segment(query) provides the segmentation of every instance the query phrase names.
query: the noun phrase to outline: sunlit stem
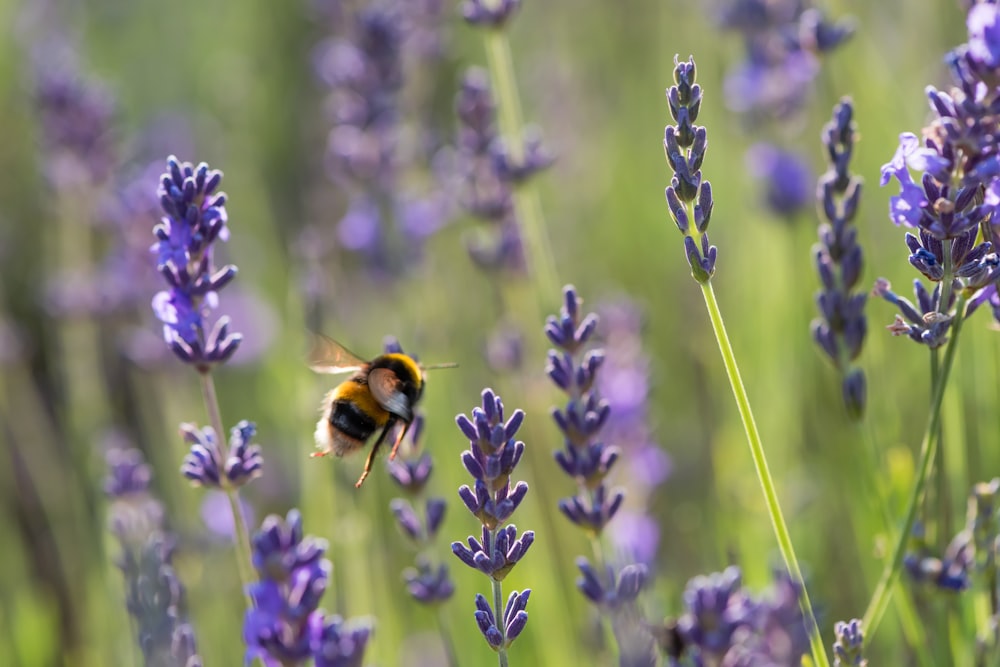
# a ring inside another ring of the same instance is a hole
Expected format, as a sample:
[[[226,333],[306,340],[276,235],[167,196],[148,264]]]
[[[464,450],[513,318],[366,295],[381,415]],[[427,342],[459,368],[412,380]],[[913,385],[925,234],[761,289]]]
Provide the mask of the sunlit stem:
[[[522,138],[523,123],[522,114],[509,42],[506,33],[500,29],[483,30],[489,71],[495,86],[499,126],[511,158],[519,163],[524,157]],[[517,186],[514,196],[524,242],[527,264],[537,279],[537,288],[541,294],[557,294],[559,286],[543,213],[536,189],[529,183]]]
[[[906,516],[895,544],[892,557],[886,564],[863,620],[867,640],[873,636],[888,606],[892,591],[901,569],[907,543],[910,537],[920,502],[935,456],[938,441],[941,407],[946,386],[955,355],[960,332],[965,316],[966,296],[962,293],[958,298],[951,335],[933,392],[927,426],[922,441],[917,475],[908,505]]]
[[[248,607],[254,606],[250,594],[250,585],[254,580],[250,541],[248,532],[237,489],[226,486],[225,476],[221,475],[233,518],[237,568]],[[217,462],[220,472],[224,469],[224,457],[223,448],[225,441],[225,436],[213,377],[210,371],[199,372],[202,391],[210,423],[216,434],[216,451],[221,460]]]
[[[785,523],[759,434],[754,419],[751,408],[739,371],[731,344],[728,337],[710,279],[701,285],[703,294],[730,383],[745,430],[751,454],[781,554],[790,575],[801,590],[799,602],[808,629],[812,656],[817,667],[829,667],[828,659],[789,533]]]

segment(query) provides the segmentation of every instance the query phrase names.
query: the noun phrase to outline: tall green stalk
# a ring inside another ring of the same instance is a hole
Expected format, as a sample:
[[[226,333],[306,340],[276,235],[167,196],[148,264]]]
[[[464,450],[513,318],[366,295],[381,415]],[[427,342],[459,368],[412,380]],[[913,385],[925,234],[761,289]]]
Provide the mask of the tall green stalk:
[[[522,133],[523,127],[522,114],[509,42],[505,31],[501,29],[483,30],[489,72],[496,89],[499,127],[512,158],[519,162],[523,157]],[[559,285],[540,201],[535,187],[528,182],[515,188],[515,204],[521,223],[529,270],[534,273],[537,284],[537,294],[559,294]]]
[[[701,286],[706,305],[744,428],[755,468],[781,554],[789,573],[801,588],[799,603],[808,628],[811,651],[817,667],[829,667],[826,651],[815,617],[789,532],[786,525],[748,398],[740,374],[732,347],[727,334],[711,281],[705,281]]]
[[[254,606],[249,591],[250,584],[254,581],[250,540],[237,489],[231,487],[223,480],[223,490],[227,496],[233,518],[235,538],[236,565],[248,607]],[[216,433],[216,441],[219,446],[219,456],[223,456],[221,447],[225,437],[219,406],[211,371],[200,372],[202,392],[211,425]],[[223,469],[224,461],[220,461],[219,469]]]
[[[868,641],[873,636],[888,606],[894,585],[899,576],[906,548],[916,517],[917,512],[936,453],[940,428],[941,405],[956,351],[959,337],[965,317],[966,296],[963,292],[958,297],[950,339],[934,385],[928,421],[922,441],[917,476],[909,501],[906,515],[895,544],[891,559],[887,562],[882,575],[864,616],[863,623]]]

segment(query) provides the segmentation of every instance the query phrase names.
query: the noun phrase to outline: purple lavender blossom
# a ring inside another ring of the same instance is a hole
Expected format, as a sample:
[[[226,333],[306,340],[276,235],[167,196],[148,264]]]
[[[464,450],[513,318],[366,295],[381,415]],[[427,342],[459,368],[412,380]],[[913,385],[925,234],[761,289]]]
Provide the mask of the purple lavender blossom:
[[[724,572],[694,578],[688,584],[684,594],[685,613],[676,621],[677,640],[673,646],[678,658],[685,657],[697,665],[798,665],[809,648],[807,627],[799,609],[800,588],[786,575],[777,574],[774,593],[767,598],[757,599],[743,588],[740,570],[730,566]]]
[[[727,105],[732,109],[756,119],[784,119],[797,112],[803,107],[819,69],[819,56],[833,50],[850,38],[855,28],[850,20],[828,21],[818,9],[807,9],[807,4],[798,0],[730,0],[723,4],[717,18],[721,28],[740,32],[745,45],[745,59],[733,67],[726,76],[724,89]]]
[[[757,143],[748,150],[746,158],[747,167],[755,177],[764,182],[764,199],[770,210],[782,218],[789,219],[795,216],[811,201],[813,190],[812,186],[813,178],[810,168],[803,158],[795,153],[783,150],[771,144]]]
[[[112,129],[116,110],[115,100],[108,89],[100,83],[86,78],[75,68],[75,54],[60,54],[64,57],[52,58],[46,49],[45,61],[36,66],[34,98],[39,115],[43,148],[46,156],[46,173],[55,188],[64,188],[82,185],[101,184],[107,182],[117,161],[114,137]]]
[[[834,667],[867,667],[868,663],[864,656],[864,636],[861,621],[856,618],[848,622],[838,621],[835,625],[835,633],[836,639],[833,646],[834,660]]]
[[[863,271],[863,254],[853,222],[856,215],[862,187],[862,180],[848,171],[856,134],[851,99],[843,98],[834,108],[831,122],[823,127],[822,138],[830,167],[819,179],[816,192],[820,210],[827,220],[819,226],[819,243],[812,249],[822,287],[816,299],[821,316],[811,324],[813,338],[841,375],[842,393],[849,415],[859,419],[864,413],[866,398],[866,381],[863,371],[854,364],[861,351],[867,331],[867,320],[864,313],[867,294],[854,292]]]
[[[405,169],[416,165],[399,149],[402,126],[401,93],[404,82],[404,48],[408,46],[422,54],[435,38],[434,19],[440,12],[439,3],[432,0],[418,7],[418,3],[384,3],[359,10],[347,23],[349,27],[344,37],[329,39],[317,47],[315,59],[317,74],[330,89],[327,103],[333,126],[328,138],[326,161],[330,179],[349,190],[348,208],[338,225],[337,234],[342,248],[365,257],[373,269],[390,273],[415,262],[426,239],[447,223],[452,214],[451,200],[439,186],[421,195],[403,192],[399,184]]]
[[[684,237],[685,254],[692,271],[692,276],[699,284],[708,282],[714,273],[717,254],[717,248],[710,245],[707,232],[713,207],[711,183],[702,179],[701,167],[707,148],[707,133],[704,127],[694,125],[700,109],[702,97],[701,88],[695,83],[696,69],[693,57],[682,63],[675,55],[674,84],[666,92],[671,116],[678,125],[666,127],[663,141],[665,155],[673,176],[664,194],[673,220]]]
[[[172,566],[175,543],[173,537],[164,532],[162,524],[163,513],[162,506],[149,492],[151,473],[140,452],[134,449],[112,450],[108,453],[108,473],[104,487],[109,500],[109,523],[121,546],[121,554],[117,563],[125,579],[126,606],[135,623],[138,642],[147,664],[167,664],[185,667],[201,667],[201,659],[197,654],[193,630],[185,619],[183,587]]]
[[[261,579],[249,589],[255,606],[247,611],[243,627],[247,662],[260,658],[267,667],[290,667],[314,659],[316,665],[343,667],[361,665],[365,648],[371,633],[371,622],[364,619],[345,623],[338,616],[328,617],[317,606],[327,586],[331,565],[324,557],[326,543],[303,535],[301,514],[293,508],[284,519],[276,515],[269,516],[253,539],[253,564]]]
[[[997,517],[1000,512],[1000,477],[988,482],[982,482],[974,485],[968,499],[965,527],[953,537],[940,558],[933,555],[933,551],[924,538],[922,525],[915,526],[911,538],[911,549],[904,558],[904,566],[913,581],[933,586],[942,590],[959,592],[975,587],[986,588],[992,596],[993,583],[998,560],[997,552],[1000,535],[997,526]]]
[[[469,254],[477,265],[486,270],[524,270],[523,248],[513,200],[513,183],[528,176],[519,167],[511,164],[499,138],[496,120],[496,110],[487,73],[480,68],[470,68],[464,73],[456,102],[456,112],[460,123],[457,138],[456,170],[461,182],[460,205],[471,215],[489,223],[489,229],[467,242]],[[525,151],[525,155],[539,155],[545,152],[539,147]],[[542,167],[536,158],[536,167]]]
[[[157,241],[152,248],[157,257],[157,268],[170,287],[154,296],[152,304],[155,314],[164,324],[164,339],[175,355],[183,361],[194,365],[201,373],[207,373],[213,364],[225,362],[234,354],[242,339],[240,334],[229,331],[229,319],[223,315],[208,329],[208,317],[218,304],[218,290],[226,286],[236,275],[236,267],[230,264],[216,271],[213,259],[215,241],[228,239],[226,195],[217,191],[223,174],[203,163],[196,167],[189,163],[182,163],[172,156],[167,160],[167,171],[161,177],[159,192],[161,207],[166,214],[154,229]]]
[[[557,349],[549,351],[546,371],[553,383],[566,393],[568,401],[565,407],[553,409],[553,417],[563,436],[564,447],[555,453],[555,458],[561,469],[578,483],[579,494],[559,501],[559,508],[566,517],[592,535],[599,535],[621,506],[625,495],[621,490],[610,491],[604,481],[621,454],[619,448],[606,444],[601,432],[611,413],[611,407],[600,395],[595,382],[605,360],[604,350],[585,350],[597,327],[598,317],[592,313],[584,315],[580,309],[582,302],[573,286],[565,286],[564,302],[559,317],[549,316],[544,332]]]
[[[911,264],[927,278],[938,284],[928,311],[931,327],[909,326],[899,316],[889,331],[908,334],[913,339],[934,347],[943,343],[953,318],[969,316],[979,304],[993,301],[1000,264],[996,253],[997,231],[991,221],[996,219],[1000,187],[1000,155],[996,149],[997,120],[994,110],[998,98],[995,83],[999,79],[994,54],[997,41],[995,22],[996,8],[991,3],[975,4],[968,14],[969,41],[953,50],[946,58],[955,85],[947,92],[929,86],[926,90],[933,117],[919,135],[902,132],[899,146],[891,161],[882,167],[882,185],[895,177],[901,190],[890,199],[890,220],[917,231],[906,236]],[[959,289],[969,297],[969,309],[964,313],[952,313],[953,294]],[[894,296],[876,285],[876,292],[892,301]],[[976,244],[980,228],[984,231],[985,242]],[[911,170],[921,173],[916,180],[911,174]]]
[[[489,602],[481,595],[477,595],[475,617],[480,630],[490,647],[501,653],[501,663],[505,664],[506,650],[527,624],[526,606],[531,590],[511,593],[504,611],[499,610],[503,579],[528,551],[534,540],[534,531],[524,531],[519,539],[514,524],[505,525],[527,494],[528,486],[523,480],[512,485],[511,477],[524,452],[524,443],[514,439],[524,419],[524,411],[516,410],[505,420],[503,401],[491,389],[483,389],[481,407],[472,408],[471,416],[457,415],[456,423],[469,442],[469,449],[462,454],[463,465],[474,479],[474,488],[464,485],[459,489],[459,495],[469,510],[482,524],[482,541],[470,536],[467,547],[460,542],[453,542],[452,550],[463,563],[486,574],[490,579],[497,608],[491,608]]]
[[[238,488],[262,475],[263,459],[259,445],[252,445],[251,441],[256,433],[256,427],[254,423],[243,420],[231,429],[228,454],[224,457],[213,428],[209,426],[199,429],[193,424],[185,423],[180,426],[181,433],[185,440],[191,447],[181,467],[181,473],[195,485],[213,488],[228,489]]]
[[[388,463],[388,473],[408,498],[394,498],[390,503],[390,508],[402,533],[420,553],[417,558],[416,567],[407,568],[403,574],[407,589],[413,599],[422,604],[433,605],[443,603],[453,595],[454,589],[447,565],[443,563],[435,566],[428,556],[444,519],[447,507],[446,501],[442,498],[425,494],[425,490],[433,469],[433,462],[429,452],[422,450],[422,437],[424,433],[424,416],[418,412],[408,430],[406,439],[400,449],[400,455]],[[390,336],[383,341],[383,350],[387,353],[402,353],[403,349],[398,340]],[[421,504],[424,509],[422,518],[415,506]]]

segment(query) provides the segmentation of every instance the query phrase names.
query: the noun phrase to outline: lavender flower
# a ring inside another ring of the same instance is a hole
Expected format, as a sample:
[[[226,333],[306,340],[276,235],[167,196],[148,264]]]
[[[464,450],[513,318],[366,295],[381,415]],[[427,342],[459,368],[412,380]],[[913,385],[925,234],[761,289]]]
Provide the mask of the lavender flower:
[[[826,220],[819,228],[819,244],[812,249],[822,286],[817,298],[820,315],[811,325],[813,338],[841,374],[842,392],[848,412],[853,418],[860,418],[864,412],[866,396],[866,383],[863,371],[853,364],[860,353],[867,331],[867,322],[864,312],[867,294],[854,292],[863,270],[863,255],[853,223],[862,189],[862,181],[848,170],[856,134],[852,101],[845,97],[834,107],[832,121],[823,127],[822,137],[830,168],[820,177],[817,188],[817,200]]]
[[[262,474],[263,460],[259,446],[250,444],[256,432],[256,425],[243,419],[231,431],[228,456],[224,458],[218,443],[214,429],[209,426],[199,429],[193,424],[182,424],[180,430],[182,435],[191,448],[182,465],[181,471],[194,485],[228,489],[241,487]]]
[[[696,69],[693,57],[682,63],[675,55],[674,84],[666,92],[671,116],[678,125],[665,127],[664,148],[667,161],[674,175],[665,192],[667,203],[673,220],[684,237],[685,254],[692,271],[692,276],[698,283],[708,283],[714,273],[717,253],[716,247],[710,246],[707,231],[713,207],[711,183],[702,179],[701,167],[707,148],[707,133],[704,127],[694,125],[701,107],[701,87],[695,83]]]
[[[807,4],[797,0],[731,0],[722,6],[717,20],[722,28],[739,32],[745,44],[745,59],[731,69],[724,82],[726,101],[729,107],[754,119],[784,119],[800,110],[806,101],[819,68],[818,57],[838,47],[853,34],[854,28],[850,19],[831,23],[817,9],[807,9]]]
[[[482,541],[470,536],[467,547],[460,542],[453,542],[452,550],[463,563],[490,576],[494,607],[480,594],[476,599],[476,620],[480,630],[490,647],[499,652],[501,664],[506,664],[506,650],[526,626],[527,618],[526,606],[531,590],[512,593],[502,613],[500,607],[502,593],[501,582],[527,552],[534,540],[534,531],[525,531],[519,539],[514,524],[504,525],[523,500],[528,490],[527,484],[522,481],[512,485],[511,475],[523,455],[525,443],[513,440],[524,419],[524,411],[516,410],[505,421],[503,401],[489,389],[483,389],[481,407],[474,407],[470,417],[462,414],[455,419],[459,428],[469,441],[469,449],[462,454],[463,465],[474,478],[474,489],[464,484],[459,490],[459,495],[469,510],[482,524]]]
[[[781,149],[771,144],[757,143],[748,150],[746,160],[748,170],[758,179],[764,181],[764,198],[767,205],[773,213],[787,220],[792,218],[803,209],[810,200],[812,193],[812,173],[804,159],[795,153]]]
[[[953,538],[940,558],[934,556],[931,547],[925,542],[922,526],[916,526],[910,539],[912,547],[904,559],[904,567],[914,581],[931,585],[942,590],[959,592],[975,587],[987,591],[991,597],[995,594],[1000,533],[998,525],[998,503],[1000,499],[1000,477],[988,483],[982,482],[974,485],[968,500],[965,526]]]
[[[253,538],[253,564],[261,579],[250,590],[255,606],[246,613],[243,630],[247,651],[247,662],[259,657],[268,667],[289,667],[313,659],[317,666],[334,667],[360,666],[371,631],[371,622],[365,619],[345,623],[339,616],[327,617],[317,607],[326,588],[331,568],[330,562],[323,558],[326,548],[325,542],[303,535],[301,514],[293,508],[284,519],[274,515],[267,517],[260,530]]]
[[[833,646],[834,658],[834,667],[867,667],[868,663],[864,656],[864,637],[860,620],[854,619],[848,622],[838,621],[835,626],[836,641]]]
[[[36,66],[34,95],[41,129],[40,133],[46,160],[46,173],[53,185],[60,189],[108,182],[117,160],[114,137],[112,129],[116,110],[116,100],[105,86],[82,75],[75,66],[76,55],[66,53],[52,59],[50,49],[46,49],[45,60]]]
[[[807,629],[797,601],[802,590],[787,575],[777,574],[773,595],[762,599],[755,598],[743,588],[739,568],[729,567],[724,572],[693,578],[684,591],[685,612],[676,622],[677,640],[672,643],[671,665],[690,664],[679,659],[685,658],[695,665],[777,665],[791,667],[800,664],[802,657],[809,649]]]
[[[424,493],[433,468],[433,462],[429,453],[421,448],[424,429],[424,415],[417,413],[407,433],[407,437],[400,450],[400,455],[388,462],[388,473],[408,498],[394,498],[390,503],[390,508],[402,532],[417,550],[416,568],[408,568],[402,573],[411,597],[422,604],[432,605],[442,603],[449,599],[454,591],[447,565],[443,563],[435,567],[434,562],[430,555],[439,530],[443,522],[447,507],[445,499]],[[400,353],[404,350],[395,338],[387,336],[382,347],[386,353]],[[423,519],[414,505],[423,505]]]
[[[637,331],[620,329],[616,337],[615,361],[620,365],[606,376],[606,355],[603,349],[588,349],[599,324],[598,315],[581,311],[582,302],[573,286],[565,286],[560,314],[547,319],[545,333],[555,348],[549,351],[546,371],[552,382],[568,396],[565,408],[552,410],[553,417],[563,436],[564,447],[554,455],[561,469],[576,482],[578,490],[576,496],[560,499],[558,506],[563,515],[594,539],[596,558],[606,562],[610,561],[601,554],[600,537],[625,503],[624,491],[609,489],[605,479],[621,454],[619,447],[607,444],[605,426],[636,456],[647,450],[658,451],[642,422],[645,414],[642,395],[629,395],[634,388],[642,392],[642,378],[628,378],[629,370],[642,371],[622,364],[622,349],[637,345]],[[646,665],[651,663],[653,640],[648,629],[640,622],[636,600],[648,579],[648,567],[643,563],[623,565],[618,571],[610,563],[598,568],[582,557],[576,560],[582,576],[577,581],[577,588],[610,621],[624,664]],[[656,549],[656,537],[640,549],[623,549],[624,556],[651,561]],[[614,420],[614,407],[600,395],[604,386],[618,399],[619,421]],[[636,503],[640,508],[651,488],[639,482]],[[617,371],[620,386],[607,385]],[[626,541],[616,541],[621,547],[633,537],[620,533]]]
[[[104,487],[110,501],[109,523],[121,546],[121,554],[118,563],[126,581],[126,606],[135,623],[138,639],[146,664],[173,665],[180,667],[200,667],[202,663],[197,653],[193,630],[186,621],[184,612],[183,587],[172,567],[175,540],[162,529],[163,507],[149,492],[151,473],[140,452],[134,449],[111,450],[108,455],[108,473]]]
[[[554,409],[552,415],[563,436],[565,446],[554,455],[561,469],[576,481],[580,490],[576,496],[560,500],[559,508],[568,519],[592,535],[600,535],[604,527],[615,515],[625,498],[621,490],[609,491],[605,484],[605,478],[619,458],[620,450],[605,443],[600,434],[611,413],[610,405],[601,398],[595,383],[605,359],[603,350],[585,350],[597,327],[598,321],[596,314],[583,314],[580,309],[582,302],[573,286],[565,286],[564,291],[564,304],[558,317],[549,316],[544,332],[557,349],[549,351],[546,371],[553,383],[567,394],[568,401],[564,409]]]
[[[997,90],[994,84],[998,73],[991,51],[998,39],[992,28],[996,7],[975,5],[968,15],[969,40],[945,57],[956,85],[947,92],[928,87],[927,93],[933,117],[921,133],[923,140],[906,131],[900,135],[900,145],[891,161],[882,167],[882,186],[895,177],[901,189],[890,201],[890,220],[917,232],[905,235],[911,263],[926,278],[937,284],[926,317],[928,327],[914,321],[912,328],[898,318],[889,330],[896,334],[904,334],[931,347],[941,346],[955,317],[966,317],[980,304],[994,301],[1000,262],[995,251],[996,233],[993,223],[1000,200],[1000,160],[995,147]],[[961,291],[970,298],[967,312],[952,313],[955,293]],[[895,304],[899,298],[876,285],[877,292]],[[987,240],[976,244],[980,226]],[[909,170],[921,173],[916,181]]]
[[[496,111],[486,71],[478,68],[469,68],[464,74],[456,101],[456,108],[459,124],[457,140],[456,170],[461,180],[460,204],[469,214],[489,223],[492,232],[487,239],[481,236],[470,241],[467,249],[477,265],[486,270],[524,270],[524,257],[518,222],[513,203],[513,186],[510,171],[503,159],[498,159],[496,150],[500,142],[496,124]]]
[[[217,292],[236,276],[236,266],[229,265],[217,270],[213,260],[215,241],[228,239],[226,195],[217,191],[223,174],[203,163],[195,167],[190,163],[182,163],[172,156],[167,161],[167,170],[161,177],[159,192],[161,207],[166,214],[154,229],[157,241],[152,248],[157,257],[157,269],[169,285],[169,289],[158,293],[152,300],[153,311],[164,324],[164,339],[177,357],[206,374],[213,364],[225,362],[234,354],[242,339],[240,334],[229,331],[229,319],[223,315],[209,330],[208,317],[218,304]]]
[[[437,9],[432,1],[423,13],[416,3],[385,3],[361,9],[350,21],[346,36],[323,42],[316,51],[317,74],[330,89],[327,106],[334,124],[327,141],[327,169],[332,180],[348,189],[350,198],[347,210],[338,225],[338,238],[343,248],[362,255],[379,271],[393,271],[413,263],[426,239],[444,225],[451,216],[451,199],[437,186],[425,195],[406,194],[399,184],[405,169],[417,165],[401,152],[399,137],[402,132],[401,92],[404,84],[404,47],[410,46],[423,55],[429,39],[433,40],[424,19],[433,20]]]

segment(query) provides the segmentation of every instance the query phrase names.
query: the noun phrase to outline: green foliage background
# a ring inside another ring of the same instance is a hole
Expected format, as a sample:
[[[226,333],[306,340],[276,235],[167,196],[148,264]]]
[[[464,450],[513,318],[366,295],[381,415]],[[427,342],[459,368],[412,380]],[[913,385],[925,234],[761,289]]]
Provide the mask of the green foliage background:
[[[924,85],[947,85],[941,56],[966,38],[962,11],[954,1],[825,2],[827,15],[857,17],[856,37],[825,60],[802,119],[768,130],[749,129],[723,104],[721,77],[741,56],[741,42],[712,25],[707,2],[526,1],[509,30],[526,116],[543,128],[560,161],[537,181],[560,281],[575,284],[590,306],[625,294],[645,309],[644,349],[652,361],[651,413],[657,439],[674,461],[674,474],[653,499],[661,530],[660,558],[643,604],[652,620],[679,613],[683,587],[690,577],[738,563],[752,589],[764,590],[779,559],[720,358],[661,193],[670,177],[660,148],[674,54],[695,55],[705,99],[699,120],[710,132],[704,171],[716,194],[711,240],[719,247],[717,292],[828,646],[834,621],[864,613],[887,541],[864,491],[865,442],[843,413],[836,376],[809,338],[817,281],[810,254],[818,219],[811,210],[790,221],[775,220],[761,205],[760,186],[743,161],[747,146],[765,138],[801,149],[823,170],[819,131],[840,95],[853,95],[860,135],[852,168],[867,181],[857,228],[866,254],[865,285],[884,275],[904,294],[913,277],[901,233],[886,217],[890,189],[878,189],[879,167],[891,157],[901,131],[919,131],[928,113]],[[246,492],[259,517],[301,506],[308,533],[328,539],[335,572],[323,606],[346,616],[373,615],[378,621],[368,665],[429,665],[439,653],[436,619],[407,596],[399,573],[414,560],[387,510],[395,489],[379,468],[361,491],[352,489],[361,461],[310,461],[313,424],[328,379],[312,375],[302,363],[306,317],[293,242],[306,222],[334,227],[345,201],[323,175],[323,92],[310,71],[310,51],[327,31],[301,1],[90,1],[51,7],[80,39],[84,68],[113,86],[122,107],[120,134],[125,139],[163,111],[187,113],[195,130],[196,154],[178,156],[224,169],[232,236],[223,256],[241,267],[237,281],[273,308],[277,328],[266,354],[252,364],[223,366],[216,376],[225,424],[256,420],[267,473]],[[177,364],[153,373],[118,362],[116,376],[88,377],[100,406],[88,416],[89,436],[67,432],[71,378],[97,350],[77,350],[70,364],[56,350],[59,326],[40,306],[40,284],[57,270],[51,249],[67,231],[41,175],[24,18],[30,3],[0,0],[0,293],[7,312],[28,340],[26,356],[0,371],[4,459],[0,466],[0,665],[109,665],[138,663],[99,492],[103,462],[96,435],[110,426],[124,427],[155,466],[155,485],[182,540],[177,562],[205,665],[241,664],[242,600],[230,550],[206,539],[198,510],[203,491],[188,488],[176,472],[185,450],[175,428],[180,421],[206,421],[195,374]],[[550,456],[561,443],[547,411],[561,399],[544,378],[544,316],[557,310],[560,296],[519,283],[505,293],[527,340],[522,372],[497,376],[482,360],[483,338],[499,320],[494,285],[467,260],[462,237],[478,224],[464,218],[434,237],[419,268],[394,284],[373,284],[355,259],[329,263],[322,329],[361,354],[375,354],[388,332],[428,362],[458,361],[461,369],[433,375],[424,402],[427,445],[436,458],[433,491],[451,501],[439,551],[451,564],[458,593],[439,612],[466,665],[491,664],[494,659],[474,627],[472,599],[488,584],[448,555],[448,544],[477,530],[453,491],[467,480],[458,460],[465,443],[452,418],[473,408],[486,385],[529,414],[521,434],[529,451],[518,471],[532,488],[514,523],[537,534],[535,547],[505,582],[505,590],[532,588],[528,628],[512,649],[512,665],[607,664],[612,654],[593,643],[591,610],[574,588],[576,554],[590,554],[588,541],[557,514],[555,502],[574,491]],[[1000,472],[997,335],[984,311],[967,326],[945,403],[944,440],[950,497],[931,496],[935,509],[962,525],[967,488]],[[876,474],[891,490],[897,517],[902,515],[930,393],[927,350],[883,330],[895,314],[886,303],[869,301],[870,334],[862,359],[869,381],[869,427],[887,465]],[[449,63],[433,85],[441,111],[447,115],[462,68],[485,62],[480,35],[457,19],[449,24]],[[918,595],[938,657],[967,665],[973,641],[931,625],[953,601]],[[872,665],[909,662],[892,611],[869,649]],[[81,587],[74,608],[62,608],[54,592],[49,558]],[[82,632],[83,646],[66,656],[61,612]],[[159,330],[150,313],[141,313],[150,332]]]

